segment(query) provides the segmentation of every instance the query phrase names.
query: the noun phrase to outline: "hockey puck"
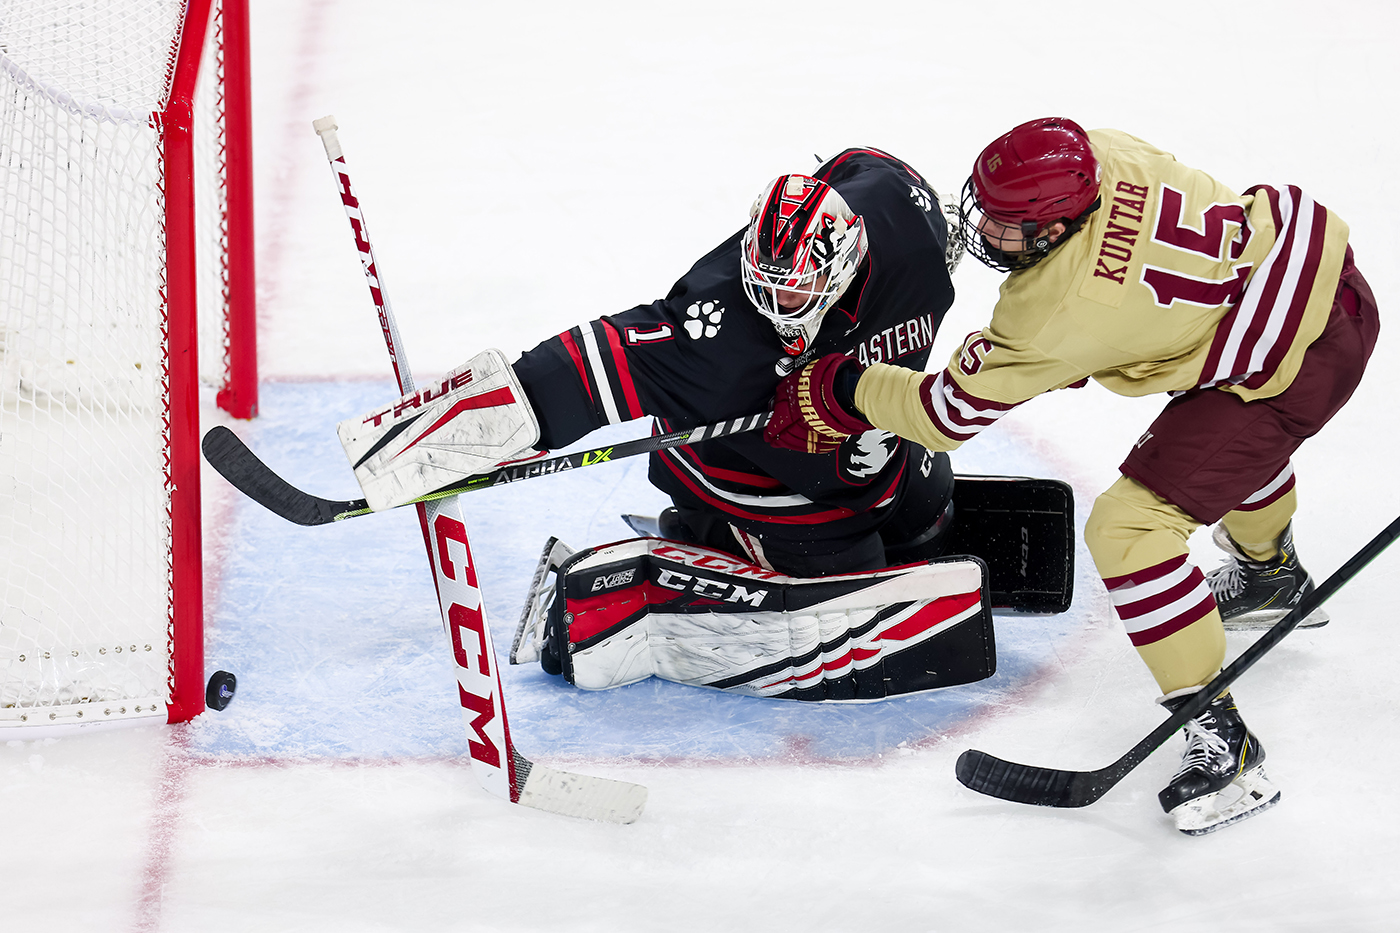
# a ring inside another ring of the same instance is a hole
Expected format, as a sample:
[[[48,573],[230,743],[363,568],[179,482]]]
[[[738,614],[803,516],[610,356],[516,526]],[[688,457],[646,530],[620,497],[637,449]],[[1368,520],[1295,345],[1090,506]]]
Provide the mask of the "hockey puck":
[[[235,675],[226,671],[219,670],[214,672],[209,679],[206,690],[206,703],[207,707],[216,711],[222,711],[229,705],[236,691],[237,681]]]

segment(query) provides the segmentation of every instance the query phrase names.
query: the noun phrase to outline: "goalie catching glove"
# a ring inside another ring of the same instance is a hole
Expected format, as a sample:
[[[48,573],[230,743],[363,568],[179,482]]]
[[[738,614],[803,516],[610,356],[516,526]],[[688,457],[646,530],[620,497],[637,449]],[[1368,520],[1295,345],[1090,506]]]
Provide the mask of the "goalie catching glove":
[[[765,441],[774,447],[809,453],[830,453],[851,436],[871,430],[873,426],[855,413],[854,390],[861,372],[860,364],[852,357],[832,353],[812,362],[783,378],[777,388],[771,417],[764,431]]]
[[[532,454],[540,436],[539,423],[515,373],[500,350],[487,349],[436,383],[362,416],[339,423],[338,434],[370,509],[379,511],[417,500],[508,461]]]

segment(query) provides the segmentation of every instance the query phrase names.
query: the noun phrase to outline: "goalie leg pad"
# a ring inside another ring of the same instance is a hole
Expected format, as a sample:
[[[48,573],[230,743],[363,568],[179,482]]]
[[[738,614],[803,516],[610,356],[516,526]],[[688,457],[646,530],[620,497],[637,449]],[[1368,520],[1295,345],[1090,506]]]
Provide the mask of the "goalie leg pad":
[[[866,573],[819,578],[794,578],[761,568],[715,550],[644,537],[577,552],[553,567],[553,600],[541,600],[533,590],[528,604],[544,615],[521,627],[539,633],[539,658],[547,671],[557,666],[568,681],[584,689],[606,689],[653,677],[763,697],[826,701],[868,701],[984,679],[995,672],[995,650],[984,563],[974,557],[932,561]]]
[[[510,460],[533,453],[540,436],[539,423],[517,377],[501,351],[490,348],[447,375],[436,385],[428,386],[365,415],[341,422],[337,427],[341,442],[370,508],[377,511],[408,503]]]

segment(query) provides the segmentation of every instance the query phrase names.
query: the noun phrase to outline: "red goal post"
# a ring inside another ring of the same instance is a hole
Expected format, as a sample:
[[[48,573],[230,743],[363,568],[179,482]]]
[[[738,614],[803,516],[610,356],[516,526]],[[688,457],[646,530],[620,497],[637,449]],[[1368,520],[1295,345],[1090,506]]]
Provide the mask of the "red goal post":
[[[204,710],[202,565],[199,455],[201,374],[219,406],[238,418],[254,417],[257,405],[247,0],[136,0],[121,4],[79,4],[57,0],[10,0],[0,12],[0,373],[0,735],[19,738],[109,723],[188,720]]]

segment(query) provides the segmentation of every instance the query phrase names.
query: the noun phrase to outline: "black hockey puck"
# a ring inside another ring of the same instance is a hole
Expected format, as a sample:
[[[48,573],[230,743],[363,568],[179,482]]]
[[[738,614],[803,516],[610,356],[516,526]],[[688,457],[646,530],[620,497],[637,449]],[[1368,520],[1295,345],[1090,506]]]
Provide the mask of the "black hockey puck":
[[[207,707],[216,711],[222,711],[229,705],[236,691],[237,681],[235,675],[226,671],[219,670],[214,672],[209,679],[206,690],[206,703]]]

